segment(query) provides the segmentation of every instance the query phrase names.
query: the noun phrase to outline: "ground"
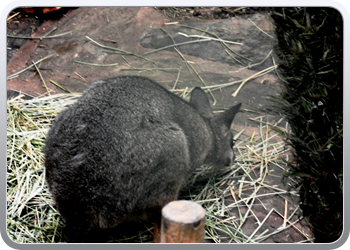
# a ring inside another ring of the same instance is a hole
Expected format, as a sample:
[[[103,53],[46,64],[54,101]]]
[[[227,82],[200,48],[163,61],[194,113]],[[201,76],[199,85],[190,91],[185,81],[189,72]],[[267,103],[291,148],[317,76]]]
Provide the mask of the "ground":
[[[234,128],[236,132],[246,128],[245,134],[259,134],[259,117],[270,123],[277,122],[280,118],[272,103],[265,97],[280,94],[273,49],[275,41],[272,22],[264,8],[167,8],[133,7],[97,8],[63,8],[56,12],[45,14],[25,14],[18,8],[8,15],[20,13],[8,21],[8,34],[16,38],[8,37],[8,76],[7,89],[20,91],[35,96],[59,93],[67,91],[74,92],[83,92],[94,81],[120,75],[130,74],[146,76],[155,80],[176,93],[186,95],[186,88],[197,86],[210,86],[214,109],[218,111],[241,102],[243,106],[236,118]],[[283,215],[286,205],[285,200],[288,198],[290,213],[297,208],[298,199],[290,196],[278,195],[260,199],[262,206],[254,208],[261,222],[265,217],[267,212],[273,208]],[[299,242],[306,239],[293,227],[268,238],[262,242]],[[272,164],[268,166],[268,174],[265,180],[270,186],[285,187],[282,182],[283,170]],[[266,229],[275,229],[281,227],[281,217],[273,213],[256,234],[262,233]],[[249,217],[243,226],[248,235],[254,233],[256,221]],[[39,63],[15,77],[10,77],[35,62]],[[309,228],[297,223],[300,229],[311,235]],[[31,36],[37,39],[20,39]],[[200,37],[207,40],[199,42]],[[261,194],[267,191],[261,188]],[[239,213],[232,210],[232,215]],[[224,202],[232,203],[233,199]],[[206,38],[216,38],[210,41]],[[241,213],[247,212],[242,208]]]

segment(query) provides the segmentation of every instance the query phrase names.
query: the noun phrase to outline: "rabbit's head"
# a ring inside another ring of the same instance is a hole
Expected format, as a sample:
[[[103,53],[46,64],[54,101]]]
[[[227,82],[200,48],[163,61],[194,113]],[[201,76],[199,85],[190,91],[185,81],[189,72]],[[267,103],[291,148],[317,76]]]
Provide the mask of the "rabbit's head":
[[[232,165],[235,158],[233,150],[234,143],[233,138],[232,132],[230,128],[234,118],[238,112],[242,104],[240,103],[217,115],[214,115],[207,95],[205,94],[203,90],[197,87],[191,93],[190,104],[198,110],[201,116],[203,116],[209,123],[212,130],[213,143],[212,148],[207,157],[204,164],[209,164],[220,167]]]

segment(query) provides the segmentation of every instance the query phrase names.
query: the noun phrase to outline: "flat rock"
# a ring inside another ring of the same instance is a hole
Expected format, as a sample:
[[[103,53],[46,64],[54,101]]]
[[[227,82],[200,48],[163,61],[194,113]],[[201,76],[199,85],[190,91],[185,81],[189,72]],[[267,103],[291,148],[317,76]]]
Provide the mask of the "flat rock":
[[[28,40],[11,59],[8,64],[8,76],[13,74],[41,59],[51,55],[51,57],[38,64],[39,70],[51,94],[64,92],[49,81],[55,82],[72,92],[83,92],[94,81],[121,75],[142,75],[155,80],[169,89],[173,88],[176,82],[176,89],[182,90],[188,87],[223,84],[245,79],[273,65],[270,55],[274,43],[272,25],[268,16],[260,13],[217,21],[190,20],[171,25],[167,24],[168,20],[153,8],[145,7],[111,7],[96,8],[89,7],[70,10],[60,19],[46,21],[31,37],[42,37],[55,27],[57,29],[48,36],[62,35],[53,38]],[[215,109],[221,110],[239,102],[243,102],[243,110],[248,114],[238,114],[237,122],[250,124],[249,116],[269,112],[271,103],[263,97],[278,94],[281,90],[276,82],[276,74],[273,72],[247,82],[236,97],[232,96],[239,84],[212,90],[212,96],[216,100]],[[33,67],[8,82],[7,89],[15,89],[36,96],[47,93],[46,88],[36,69]],[[199,37],[186,37],[178,33],[195,36],[211,37],[218,40],[198,42]],[[154,50],[184,42],[193,42],[180,46],[159,50],[154,52]],[[227,41],[225,46],[218,39]],[[83,64],[79,62],[94,64],[99,66]],[[232,44],[228,42],[242,43],[240,45]],[[101,45],[115,48],[109,49]]]

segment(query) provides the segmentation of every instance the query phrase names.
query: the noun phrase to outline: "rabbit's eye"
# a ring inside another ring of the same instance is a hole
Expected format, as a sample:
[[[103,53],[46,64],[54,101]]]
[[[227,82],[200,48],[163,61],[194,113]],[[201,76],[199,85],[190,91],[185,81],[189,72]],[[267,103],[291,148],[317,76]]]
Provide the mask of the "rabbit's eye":
[[[231,141],[230,139],[230,146],[233,147],[234,147],[236,140],[232,139]]]

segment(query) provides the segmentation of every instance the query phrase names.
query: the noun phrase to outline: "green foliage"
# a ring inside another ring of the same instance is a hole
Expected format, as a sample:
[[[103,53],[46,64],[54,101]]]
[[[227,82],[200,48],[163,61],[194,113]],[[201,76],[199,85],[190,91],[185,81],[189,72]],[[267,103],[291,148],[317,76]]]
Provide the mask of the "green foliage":
[[[279,59],[279,67],[283,85],[283,92],[277,100],[292,129],[292,133],[288,135],[288,139],[295,151],[295,157],[294,164],[290,164],[290,174],[299,176],[298,186],[304,215],[308,218],[314,230],[316,242],[332,242],[338,239],[342,232],[343,208],[343,28],[342,17],[337,10],[330,8],[274,8],[271,13],[274,22],[278,42],[276,46],[276,52]]]

